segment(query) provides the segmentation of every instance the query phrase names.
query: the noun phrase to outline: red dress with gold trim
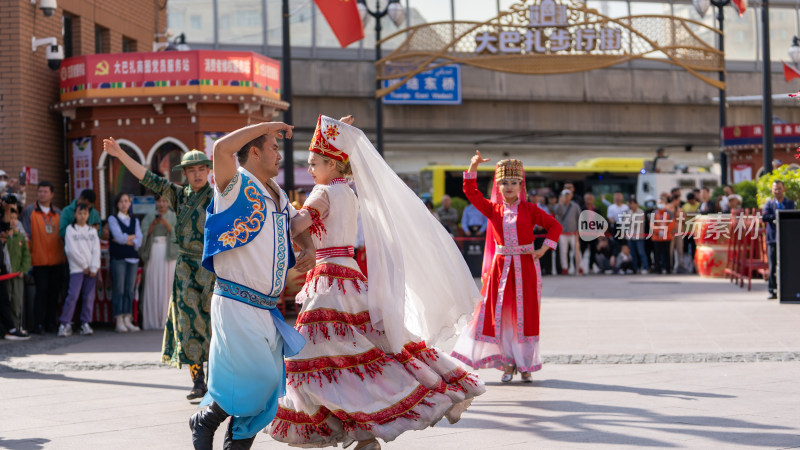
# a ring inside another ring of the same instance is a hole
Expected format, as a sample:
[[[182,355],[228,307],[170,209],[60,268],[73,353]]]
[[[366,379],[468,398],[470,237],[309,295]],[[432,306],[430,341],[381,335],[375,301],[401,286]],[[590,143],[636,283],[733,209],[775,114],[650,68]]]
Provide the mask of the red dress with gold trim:
[[[542,361],[539,349],[539,318],[541,299],[541,272],[538,261],[528,252],[533,248],[535,224],[542,227],[548,232],[543,244],[555,250],[562,228],[554,218],[534,204],[519,200],[512,204],[490,202],[478,191],[475,173],[464,172],[463,190],[470,202],[490,221],[496,252],[484,284],[484,300],[478,307],[470,324],[460,336],[451,355],[474,368],[492,367],[502,369],[506,365],[515,365],[520,372],[533,372],[541,369]]]
[[[331,185],[315,187],[303,208],[311,211],[313,223],[311,230],[317,249],[317,265],[308,273],[306,283],[297,298],[303,305],[295,326],[308,343],[298,355],[286,359],[287,395],[281,400],[277,416],[266,431],[277,440],[294,445],[320,447],[376,438],[389,442],[405,431],[423,429],[446,417],[452,422],[458,420],[473,398],[486,390],[477,375],[467,371],[461,363],[422,342],[409,342],[401,353],[391,354],[383,331],[372,326],[366,297],[367,281],[350,252],[356,240],[358,204],[355,194],[343,179],[336,179]]]

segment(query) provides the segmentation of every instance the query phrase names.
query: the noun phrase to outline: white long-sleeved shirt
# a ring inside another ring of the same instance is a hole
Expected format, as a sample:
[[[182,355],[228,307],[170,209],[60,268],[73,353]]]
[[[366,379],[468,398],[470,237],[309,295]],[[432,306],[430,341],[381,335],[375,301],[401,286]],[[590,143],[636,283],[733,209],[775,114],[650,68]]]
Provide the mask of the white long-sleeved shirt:
[[[81,226],[75,225],[71,225],[67,227],[65,238],[65,251],[68,261],[71,274],[80,273],[87,269],[92,273],[96,273],[99,269],[100,265],[100,244],[97,232],[93,227],[87,225]]]

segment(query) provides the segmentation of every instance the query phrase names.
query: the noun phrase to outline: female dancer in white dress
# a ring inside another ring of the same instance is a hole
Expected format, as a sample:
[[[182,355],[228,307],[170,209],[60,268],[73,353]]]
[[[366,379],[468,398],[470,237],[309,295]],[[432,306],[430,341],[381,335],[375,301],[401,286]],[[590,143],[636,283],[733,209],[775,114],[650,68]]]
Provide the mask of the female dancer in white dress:
[[[474,397],[486,391],[481,380],[456,360],[429,345],[452,336],[458,321],[467,317],[481,297],[456,246],[414,193],[385,164],[361,131],[348,125],[353,118],[345,118],[346,124],[321,115],[310,150],[309,171],[317,184],[299,214],[292,221],[292,233],[310,228],[317,248],[317,261],[296,301],[304,303],[295,327],[308,341],[302,352],[286,360],[287,394],[281,401],[277,416],[267,430],[275,439],[297,446],[320,447],[359,442],[355,449],[380,449],[378,439],[389,442],[405,431],[423,429],[446,417],[454,424]],[[362,217],[370,278],[369,284],[352,257],[360,206]],[[359,193],[358,199],[345,178],[352,173]]]

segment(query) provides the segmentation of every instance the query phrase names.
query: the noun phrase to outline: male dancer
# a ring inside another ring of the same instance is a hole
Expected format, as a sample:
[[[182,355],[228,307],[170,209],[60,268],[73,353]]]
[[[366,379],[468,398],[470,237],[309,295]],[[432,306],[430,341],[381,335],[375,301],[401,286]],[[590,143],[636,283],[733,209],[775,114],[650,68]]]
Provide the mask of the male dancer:
[[[284,131],[289,139],[293,128],[283,123],[262,123],[239,129],[218,140],[214,146],[215,175],[216,183],[214,198],[206,217],[203,266],[217,275],[211,307],[212,327],[209,366],[209,390],[202,404],[208,406],[191,416],[190,425],[195,449],[211,449],[215,430],[230,415],[224,449],[249,449],[257,433],[272,421],[277,411],[279,397],[285,394],[285,370],[283,358],[297,354],[305,344],[304,338],[284,321],[276,306],[284,286],[288,269],[296,264],[290,239],[290,221],[297,213],[286,195],[272,179],[278,175],[281,158],[276,138]],[[315,265],[315,250],[308,230],[292,238],[301,251],[296,262],[297,271],[306,272]],[[237,171],[234,154],[241,166]]]
[[[162,361],[179,368],[184,364],[189,364],[193,387],[187,396],[189,400],[202,398],[207,390],[202,364],[208,360],[210,329],[210,307],[214,275],[201,266],[206,209],[212,200],[213,191],[207,180],[213,163],[203,152],[193,150],[183,155],[181,163],[172,170],[182,170],[189,183],[188,187],[177,185],[145,168],[124,152],[113,138],[104,139],[104,149],[110,155],[119,159],[132,174],[138,178],[145,187],[152,190],[166,200],[177,215],[175,234],[179,249],[162,348]]]

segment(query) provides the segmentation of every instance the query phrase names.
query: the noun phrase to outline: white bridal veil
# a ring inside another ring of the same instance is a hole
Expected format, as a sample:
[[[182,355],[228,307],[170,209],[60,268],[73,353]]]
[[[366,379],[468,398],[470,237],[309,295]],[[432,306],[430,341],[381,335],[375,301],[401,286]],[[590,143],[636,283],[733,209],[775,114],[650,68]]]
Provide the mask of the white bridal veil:
[[[388,166],[361,130],[334,120],[341,131],[342,149],[349,154],[357,189],[367,255],[368,273],[368,301],[371,320],[374,325],[384,329],[393,352],[400,352],[404,345],[412,341],[425,340],[428,345],[436,345],[451,337],[462,329],[481,297],[473,278],[455,242],[418,197]]]

